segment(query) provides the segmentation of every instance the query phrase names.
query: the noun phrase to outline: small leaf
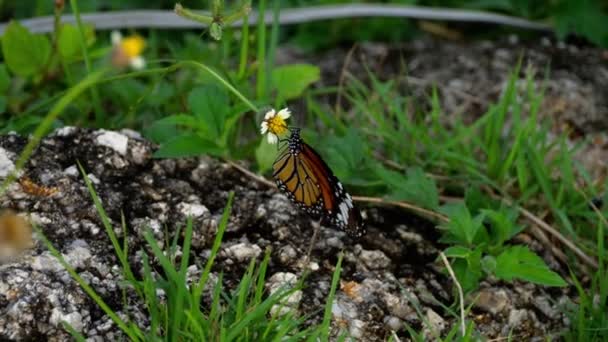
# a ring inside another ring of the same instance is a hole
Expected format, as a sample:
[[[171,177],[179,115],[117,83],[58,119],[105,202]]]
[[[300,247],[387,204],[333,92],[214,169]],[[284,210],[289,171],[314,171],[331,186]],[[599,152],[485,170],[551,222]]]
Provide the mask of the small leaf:
[[[523,226],[515,224],[518,215],[517,211],[504,209],[500,211],[492,210],[482,210],[482,212],[485,216],[485,218],[489,220],[491,232],[490,237],[494,246],[500,247],[507,241],[520,232],[523,228]]]
[[[0,64],[0,94],[6,95],[10,86],[11,80],[7,70],[5,64]]]
[[[443,251],[447,258],[448,257],[457,258],[465,258],[471,253],[471,249],[465,247],[459,246],[452,246]]]
[[[292,64],[274,68],[272,72],[272,80],[273,86],[276,90],[279,101],[284,101],[295,98],[300,97],[304,90],[312,84],[320,79],[320,70],[317,66],[306,64]]]
[[[162,144],[159,149],[154,154],[154,158],[169,158],[186,157],[197,156],[203,154],[208,154],[216,156],[221,156],[224,151],[212,142],[194,134],[185,134],[176,137]]]
[[[326,160],[334,173],[338,178],[344,181],[349,180],[353,174],[357,174],[363,163],[363,156],[367,154],[366,151],[367,147],[355,129],[349,129],[344,136],[332,136],[325,141],[321,145],[326,147]]]
[[[74,57],[82,55],[82,49],[80,41],[81,38],[79,30],[76,26],[66,23],[61,26],[58,41],[58,49],[61,56],[65,58],[68,57]],[[86,45],[89,46],[93,44],[95,40],[95,32],[93,26],[88,24],[84,26]]]
[[[1,114],[5,113],[7,104],[7,100],[6,96],[2,95],[0,95],[0,114]]]
[[[482,268],[485,273],[490,274],[494,274],[496,269],[496,258],[490,255],[487,255],[482,258],[481,263]]]
[[[454,272],[464,291],[464,292],[468,292],[478,287],[480,280],[482,276],[481,268],[479,265],[479,260],[473,256],[471,260],[463,259],[456,259],[452,264],[452,268]]]
[[[440,211],[448,216],[450,220],[444,227],[447,228],[446,234],[441,238],[441,242],[447,242],[460,243],[469,246],[473,245],[474,242],[485,242],[483,241],[476,241],[477,236],[488,236],[483,227],[483,214],[479,215],[473,219],[468,209],[464,203],[452,203],[441,207]]]
[[[49,59],[51,51],[51,45],[47,37],[43,35],[33,34],[28,30],[15,21],[11,21],[5,30],[2,40],[2,51],[7,65],[10,70],[17,75],[24,77],[31,76],[42,71],[46,65]]]
[[[214,21],[211,25],[210,28],[210,33],[211,37],[217,41],[221,40],[222,36],[222,27],[220,23]]]
[[[567,284],[558,274],[550,270],[541,258],[524,246],[512,246],[499,255],[496,259],[496,269],[495,276],[504,280],[509,281],[517,278],[523,280],[548,286],[566,286]]]
[[[260,144],[256,149],[255,153],[256,159],[260,173],[263,173],[271,168],[277,155],[277,149],[276,145],[273,145],[267,142],[267,139],[263,138]]]
[[[223,131],[225,121],[228,115],[229,107],[229,99],[225,89],[212,84],[209,84],[192,89],[188,97],[188,104],[193,113],[200,122],[199,126],[204,137],[209,140],[214,141],[218,139]]]
[[[437,209],[439,206],[439,199],[437,187],[433,179],[432,179],[425,174],[421,168],[415,167],[417,168],[411,168],[407,170],[407,181],[398,188],[394,193],[396,197],[406,199],[418,204],[429,209]]]
[[[58,41],[59,52],[62,57],[70,57],[78,55],[81,51],[80,40],[80,34],[78,28],[70,24],[64,24],[61,28],[59,36]]]
[[[157,124],[183,126],[190,128],[195,128],[199,126],[199,121],[191,115],[185,114],[177,114],[175,115],[171,115],[156,121],[155,124]]]

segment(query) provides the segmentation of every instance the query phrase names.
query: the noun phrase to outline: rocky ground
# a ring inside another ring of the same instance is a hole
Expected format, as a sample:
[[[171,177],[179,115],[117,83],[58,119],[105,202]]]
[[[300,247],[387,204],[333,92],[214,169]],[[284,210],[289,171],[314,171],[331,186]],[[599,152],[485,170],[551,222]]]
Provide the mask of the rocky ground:
[[[145,326],[147,318],[144,306],[133,299],[124,305],[119,264],[77,167],[79,161],[97,190],[120,238],[125,234],[120,230],[121,212],[126,216],[131,265],[136,273],[142,271],[142,254],[146,244],[143,235],[146,228],[152,229],[158,242],[172,238],[177,225],[183,225],[188,214],[195,217],[192,275],[199,274],[214,238],[215,230],[230,191],[235,191],[234,205],[222,248],[214,267],[214,274],[224,271],[226,287],[234,288],[252,258],[261,259],[266,248],[272,249],[266,288],[302,277],[302,262],[313,231],[310,219],[296,210],[285,197],[272,188],[254,181],[225,163],[207,157],[172,160],[152,159],[154,146],[132,131],[95,131],[65,127],[44,139],[21,174],[49,191],[34,191],[23,183],[14,183],[0,199],[0,207],[28,214],[66,259],[115,311]],[[341,283],[333,308],[333,328],[347,328],[352,336],[368,341],[383,341],[395,330],[398,336],[405,337],[404,322],[430,336],[447,332],[458,320],[443,309],[455,302],[452,282],[437,259],[437,252],[444,247],[437,242],[439,234],[432,223],[397,209],[362,207],[367,217],[368,235],[356,241],[338,231],[323,228],[311,258],[319,266],[306,280],[302,296],[296,298],[298,311],[311,315],[310,322],[318,322],[329,291],[332,274],[340,251],[345,253]],[[62,319],[93,341],[116,340],[120,332],[50,254],[37,239],[34,246],[18,256],[0,263],[0,340],[65,340],[69,336],[61,326]],[[439,81],[447,87],[441,97],[449,113],[463,107],[477,115],[500,93],[499,89],[518,54],[516,47],[478,44],[466,47],[455,43],[437,43],[424,40],[408,45],[410,50],[367,45],[368,53],[408,53],[410,76],[427,81]],[[477,298],[468,317],[480,333],[489,338],[512,336],[527,340],[557,333],[568,325],[568,315],[575,293],[571,288],[547,288],[524,283],[509,284],[488,278],[468,301]],[[585,135],[596,134],[606,121],[606,66],[606,57],[599,52],[542,47],[526,52],[533,55],[552,48],[564,55],[562,64],[552,64],[554,77],[564,77],[550,88],[567,108],[563,113],[580,113],[571,120]],[[0,178],[7,177],[27,140],[16,135],[0,136]],[[326,81],[338,78],[343,50],[334,54],[331,60],[321,59]],[[568,272],[541,245],[528,237],[531,247],[562,275]],[[414,88],[424,93],[430,84],[422,84]],[[586,58],[595,61],[594,68],[582,63]],[[556,58],[554,54],[545,52],[541,60]],[[580,55],[580,63],[565,57]],[[293,59],[294,52],[282,51]],[[469,95],[481,100],[477,104]]]
[[[76,269],[115,310],[145,325],[146,315],[142,303],[131,302],[127,308],[123,307],[119,264],[77,167],[77,162],[81,163],[98,192],[120,238],[120,214],[125,213],[132,264],[135,272],[142,272],[141,250],[146,250],[142,232],[150,226],[159,242],[172,238],[176,225],[183,224],[188,213],[195,216],[193,247],[196,263],[202,264],[211,247],[216,226],[230,191],[236,191],[234,205],[222,248],[213,271],[224,271],[227,287],[235,287],[251,258],[260,258],[267,247],[273,249],[268,274],[268,286],[302,276],[301,266],[312,231],[310,219],[298,212],[283,195],[252,180],[230,166],[209,158],[170,160],[152,159],[153,146],[131,131],[116,132],[84,130],[66,127],[61,129],[42,141],[24,173],[35,184],[56,189],[51,195],[28,193],[20,183],[14,183],[2,198],[0,205],[29,215]],[[342,284],[334,305],[334,325],[348,329],[352,335],[368,341],[384,340],[392,330],[403,333],[404,322],[420,329],[424,325],[415,308],[419,308],[430,324],[428,328],[440,333],[455,324],[455,318],[444,311],[441,306],[453,304],[452,283],[436,260],[438,235],[431,223],[397,210],[367,208],[368,235],[357,242],[336,230],[324,229],[311,257],[320,267],[308,278],[298,306],[302,313],[315,313],[310,321],[320,320],[319,309],[324,305],[338,253],[345,250]],[[0,266],[0,338],[14,340],[46,338],[52,340],[64,340],[68,334],[59,326],[62,319],[70,322],[78,331],[95,340],[113,340],[118,334],[117,329],[43,246],[37,240],[34,247]],[[528,337],[557,332],[566,322],[565,307],[570,302],[567,289],[548,289],[528,284],[509,284],[488,280],[481,289],[471,317],[486,336],[506,336],[509,332]],[[0,137],[0,168],[6,175],[26,142],[24,138],[14,135]]]

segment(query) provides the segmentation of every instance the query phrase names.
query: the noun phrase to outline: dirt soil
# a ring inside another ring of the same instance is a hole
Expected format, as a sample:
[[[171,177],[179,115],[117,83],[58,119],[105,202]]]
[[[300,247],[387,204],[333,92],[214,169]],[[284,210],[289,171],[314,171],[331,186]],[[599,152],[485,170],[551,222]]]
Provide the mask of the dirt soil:
[[[287,198],[272,188],[256,182],[229,165],[207,157],[172,160],[152,159],[155,147],[132,131],[96,131],[64,127],[43,140],[23,172],[34,183],[54,190],[47,193],[35,192],[15,182],[0,199],[0,207],[27,213],[79,273],[114,310],[145,328],[148,323],[145,307],[130,293],[124,306],[119,263],[76,165],[80,162],[99,193],[115,231],[122,240],[125,234],[120,227],[121,213],[125,214],[131,266],[136,274],[143,274],[142,253],[151,254],[142,235],[150,227],[158,241],[169,241],[189,214],[195,216],[190,277],[197,278],[208,255],[229,191],[235,191],[234,205],[222,248],[213,270],[215,277],[222,271],[226,287],[234,289],[251,259],[262,259],[266,247],[272,250],[266,287],[270,289],[302,277],[304,259],[313,228],[310,219],[292,206]],[[362,341],[384,341],[394,332],[406,341],[405,323],[417,330],[423,329],[428,339],[446,333],[457,321],[453,284],[436,255],[445,247],[437,242],[439,234],[432,223],[399,209],[364,207],[369,234],[357,241],[333,229],[322,229],[311,258],[319,267],[307,277],[302,295],[294,296],[290,305],[310,317],[308,323],[320,322],[338,253],[345,252],[341,285],[334,302],[332,327],[335,336],[343,329]],[[123,335],[37,240],[34,247],[0,265],[0,340],[64,340],[70,338],[60,324],[63,319],[92,341],[115,340]],[[441,84],[441,99],[448,113],[467,111],[478,116],[500,93],[510,68],[514,65],[523,45],[506,42],[463,44],[422,40],[397,48],[368,43],[359,49],[365,54],[354,56],[349,71],[362,76],[360,56],[387,75],[398,70],[400,56],[405,56],[409,76],[423,81],[410,88],[422,101],[433,81]],[[550,288],[517,282],[510,284],[490,278],[467,301],[475,300],[467,319],[475,322],[478,332],[488,338],[511,336],[530,341],[557,334],[569,324],[568,313],[576,299],[573,288]],[[608,125],[607,107],[608,59],[601,50],[539,45],[525,48],[524,65],[533,59],[541,71],[550,60],[552,68],[547,94],[563,107],[545,114],[557,122],[565,122],[581,131],[576,140],[598,134]],[[0,137],[0,178],[6,177],[27,141],[24,137],[8,135]],[[337,50],[315,60],[323,69],[323,83],[336,84],[347,50]],[[519,236],[554,269],[565,276],[569,271],[526,232]],[[283,49],[279,60],[307,60],[295,50]]]

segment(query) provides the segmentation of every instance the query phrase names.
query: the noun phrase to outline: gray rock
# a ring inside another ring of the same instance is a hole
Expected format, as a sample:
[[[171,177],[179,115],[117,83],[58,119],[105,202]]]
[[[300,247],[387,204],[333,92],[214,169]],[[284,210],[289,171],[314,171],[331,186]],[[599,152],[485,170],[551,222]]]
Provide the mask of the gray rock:
[[[2,148],[0,148],[0,178],[6,178],[10,173],[14,171],[15,167],[15,165],[11,159],[9,152]]]
[[[368,267],[368,268],[373,270],[384,269],[390,265],[391,261],[382,251],[376,250],[370,250],[372,251],[365,250],[361,250],[359,257],[362,263]]]
[[[223,253],[226,257],[234,259],[239,262],[245,262],[258,257],[263,252],[259,246],[245,242],[239,243],[226,248],[223,251]]]
[[[431,309],[427,307],[425,318],[426,316],[423,333],[425,337],[425,340],[432,340],[441,335],[446,326],[446,322],[441,316]]]
[[[480,309],[495,315],[502,312],[507,309],[510,305],[509,297],[504,289],[492,288],[486,288],[480,290],[477,294],[477,299],[474,304],[474,306]]]
[[[266,287],[269,291],[271,295],[278,291],[286,291],[292,289],[296,284],[298,280],[297,276],[295,274],[287,272],[277,272],[269,278],[266,284]],[[301,290],[297,290],[282,299],[281,304],[274,305],[271,309],[271,314],[286,314],[286,313],[297,309],[302,299],[303,294]]]
[[[95,138],[95,143],[101,146],[108,147],[117,152],[121,155],[126,155],[129,138],[123,134],[117,132],[111,131],[99,130],[100,134]]]

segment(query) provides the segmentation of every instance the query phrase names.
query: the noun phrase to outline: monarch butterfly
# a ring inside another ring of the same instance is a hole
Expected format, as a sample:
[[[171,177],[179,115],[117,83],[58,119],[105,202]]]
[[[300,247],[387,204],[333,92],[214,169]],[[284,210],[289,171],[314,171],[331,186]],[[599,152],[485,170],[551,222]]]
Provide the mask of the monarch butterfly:
[[[353,204],[351,196],[346,192],[338,179],[316,151],[300,138],[300,128],[291,128],[291,135],[286,139],[281,140],[280,152],[273,165],[273,176],[279,189],[287,195],[296,206],[315,218],[321,218],[323,224],[338,228],[353,237],[358,238],[366,233],[359,210]]]

